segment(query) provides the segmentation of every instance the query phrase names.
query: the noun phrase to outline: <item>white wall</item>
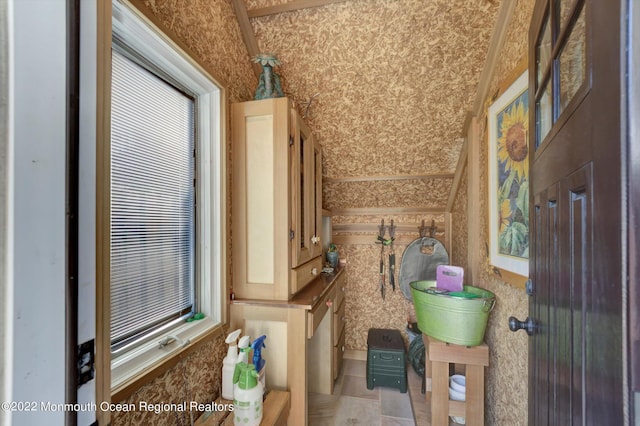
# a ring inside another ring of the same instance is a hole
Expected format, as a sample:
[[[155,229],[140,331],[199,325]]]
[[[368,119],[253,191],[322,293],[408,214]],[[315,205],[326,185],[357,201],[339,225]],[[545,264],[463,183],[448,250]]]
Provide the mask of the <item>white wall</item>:
[[[34,401],[38,404],[43,403],[62,404],[65,397],[65,173],[66,19],[66,0],[9,0],[13,8],[13,60],[14,92],[12,106],[14,121],[12,191],[13,239],[9,248],[13,255],[13,280],[9,285],[13,287],[12,325],[9,331],[13,358],[11,394],[6,396],[10,401]],[[64,425],[64,412],[42,412],[39,405],[37,412],[13,412],[11,424],[16,426],[37,424]]]
[[[10,382],[10,354],[6,342],[7,332],[10,316],[8,298],[9,297],[7,284],[9,276],[10,253],[7,246],[9,235],[8,185],[9,146],[8,142],[10,129],[9,122],[9,66],[9,13],[8,0],[0,0],[0,343],[0,401],[5,401]],[[7,412],[0,410],[0,425],[9,424]]]
[[[79,153],[80,158],[79,171],[79,207],[78,290],[78,344],[95,339],[96,323],[96,178],[96,110],[97,42],[97,2],[83,0],[81,4],[80,47],[80,120]],[[95,379],[78,388],[77,402],[84,406],[95,401]],[[96,418],[95,412],[78,411],[77,425],[82,426],[92,424]]]

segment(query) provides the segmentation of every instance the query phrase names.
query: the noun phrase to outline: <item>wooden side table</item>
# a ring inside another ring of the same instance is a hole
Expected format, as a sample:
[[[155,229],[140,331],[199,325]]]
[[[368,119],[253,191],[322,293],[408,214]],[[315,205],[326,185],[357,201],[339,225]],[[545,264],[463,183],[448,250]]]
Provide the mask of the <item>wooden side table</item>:
[[[449,416],[456,416],[465,417],[466,426],[479,426],[484,425],[484,367],[489,366],[489,347],[484,343],[478,346],[469,347],[446,343],[423,334],[426,353],[425,360],[426,400],[431,400],[431,406],[432,426],[449,426]],[[449,400],[449,370],[450,364],[465,365],[466,387],[466,402]]]

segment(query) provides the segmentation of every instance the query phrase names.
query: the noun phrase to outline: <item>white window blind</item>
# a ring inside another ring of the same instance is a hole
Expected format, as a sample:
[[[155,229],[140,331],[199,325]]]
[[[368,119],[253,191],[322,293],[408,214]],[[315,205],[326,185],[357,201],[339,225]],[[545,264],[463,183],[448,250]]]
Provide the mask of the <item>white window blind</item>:
[[[193,312],[195,308],[195,189],[194,184],[195,162],[194,141],[195,137],[194,100],[173,86],[114,49],[112,59],[111,183],[111,338],[112,350],[136,340],[141,336]]]

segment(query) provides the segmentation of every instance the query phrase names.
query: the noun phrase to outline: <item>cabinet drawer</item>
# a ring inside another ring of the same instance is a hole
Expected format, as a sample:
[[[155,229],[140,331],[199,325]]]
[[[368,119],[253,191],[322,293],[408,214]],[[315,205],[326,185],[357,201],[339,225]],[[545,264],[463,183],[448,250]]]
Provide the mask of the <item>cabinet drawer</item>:
[[[343,272],[337,279],[335,284],[336,288],[336,294],[334,308],[335,313],[341,306],[345,296],[346,286],[346,272]]]
[[[343,299],[343,302],[338,309],[334,314],[333,329],[333,333],[334,339],[333,344],[337,345],[342,334],[344,329],[345,321],[345,309],[346,303]],[[338,295],[337,297],[338,290],[336,290],[336,300],[338,300]]]
[[[322,269],[322,257],[318,257],[296,268],[291,270],[290,278],[291,282],[291,293],[295,294],[316,278],[319,277]]]
[[[321,301],[317,303],[315,307],[307,314],[307,334],[308,338],[312,338],[316,330],[326,314],[331,315],[331,311],[328,310],[332,306],[335,294],[334,289],[326,294]],[[331,326],[328,330],[332,330]]]
[[[333,376],[334,380],[337,379],[339,373],[343,363],[343,359],[345,350],[345,334],[344,329],[338,341],[338,344],[334,346],[333,351]]]

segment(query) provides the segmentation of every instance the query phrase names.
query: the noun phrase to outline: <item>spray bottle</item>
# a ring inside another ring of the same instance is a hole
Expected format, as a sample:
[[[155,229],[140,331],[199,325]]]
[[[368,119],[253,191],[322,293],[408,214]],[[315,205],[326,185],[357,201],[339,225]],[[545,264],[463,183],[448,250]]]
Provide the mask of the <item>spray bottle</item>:
[[[238,347],[239,349],[239,354],[237,359],[237,363],[243,362],[245,363],[249,363],[248,358],[248,354],[251,350],[250,343],[250,336],[246,335],[239,339]]]
[[[236,342],[241,332],[241,328],[230,333],[227,337],[225,341],[229,346],[227,354],[223,360],[222,375],[222,398],[232,400],[233,398],[233,377],[238,357],[238,352]]]
[[[239,426],[259,426],[263,415],[263,389],[262,384],[257,380],[258,374],[255,370],[255,366],[244,362],[240,362],[236,364],[233,378],[234,388],[234,425]]]
[[[253,363],[257,372],[259,376],[259,380],[262,384],[263,390],[266,389],[265,382],[265,376],[266,370],[265,368],[266,360],[262,359],[261,352],[263,348],[266,348],[264,341],[266,339],[266,335],[262,335],[254,340],[251,346],[253,350]]]

